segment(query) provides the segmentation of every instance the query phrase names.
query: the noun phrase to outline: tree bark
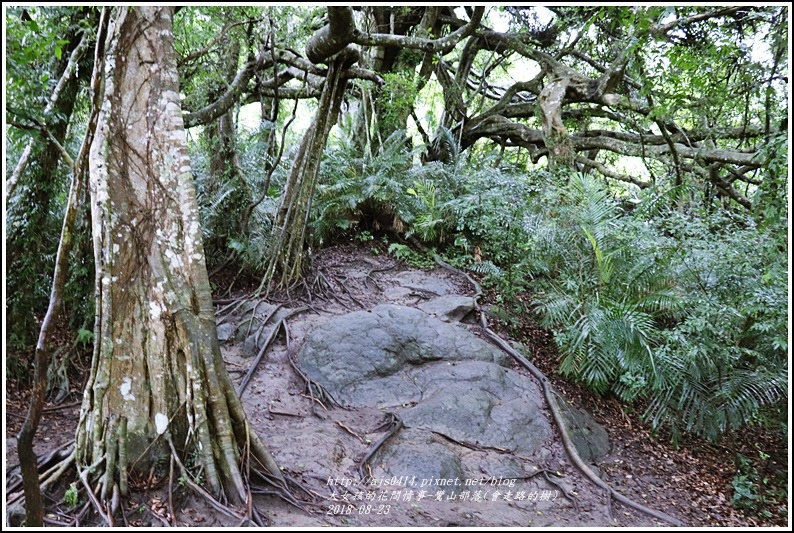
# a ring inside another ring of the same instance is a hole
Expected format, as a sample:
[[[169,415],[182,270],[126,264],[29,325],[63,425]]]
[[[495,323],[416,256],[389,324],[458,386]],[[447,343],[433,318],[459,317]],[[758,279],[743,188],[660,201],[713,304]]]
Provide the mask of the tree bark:
[[[337,121],[347,82],[342,73],[351,59],[347,54],[341,54],[331,62],[328,75],[314,120],[302,140],[283,193],[281,205],[277,213],[267,263],[266,274],[263,281],[268,283],[269,288],[274,285],[274,281],[283,288],[289,288],[303,276],[305,244],[313,195],[318,175],[323,152],[331,129]]]
[[[306,54],[314,63],[328,62],[328,71],[316,114],[311,126],[304,135],[284,189],[281,205],[276,215],[262,286],[267,285],[269,291],[276,284],[282,288],[288,289],[301,279],[303,274],[305,250],[311,205],[322,156],[330,130],[337,121],[347,83],[345,71],[360,59],[359,51],[349,43],[355,27],[352,18],[352,9],[348,7],[329,7],[329,23],[316,33],[307,43]]]
[[[97,297],[94,353],[76,436],[76,463],[81,470],[98,463],[94,476],[103,476],[101,499],[107,499],[115,491],[124,492],[128,472],[140,472],[167,462],[172,447],[202,468],[206,484],[215,497],[223,494],[234,503],[245,502],[247,491],[239,469],[240,445],[248,440],[246,418],[222,361],[215,329],[215,322],[181,109],[172,30],[173,7],[115,8],[115,26],[108,38],[105,98],[90,156],[92,208]],[[270,455],[258,439],[252,437],[252,454],[278,479],[282,479]]]

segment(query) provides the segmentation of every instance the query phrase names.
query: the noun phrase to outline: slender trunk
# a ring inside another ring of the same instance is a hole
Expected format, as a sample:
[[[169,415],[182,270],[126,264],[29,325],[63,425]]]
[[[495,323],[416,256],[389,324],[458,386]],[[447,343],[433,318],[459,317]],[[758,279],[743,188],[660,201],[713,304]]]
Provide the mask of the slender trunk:
[[[285,187],[281,205],[276,217],[265,277],[263,283],[267,282],[271,288],[274,281],[283,288],[288,288],[300,280],[303,273],[305,248],[312,199],[319,171],[322,156],[330,130],[337,121],[347,82],[342,76],[342,72],[349,64],[351,58],[344,54],[330,62],[327,78],[314,120],[302,141]]]
[[[26,339],[35,335],[36,323],[34,312],[43,310],[47,302],[32,288],[41,286],[41,279],[47,280],[52,273],[52,264],[42,260],[45,256],[56,253],[58,243],[47,237],[57,231],[57,224],[51,214],[54,201],[65,173],[59,169],[62,157],[61,147],[66,139],[68,127],[81,84],[85,84],[85,78],[69,75],[80,64],[87,72],[91,72],[90,60],[79,51],[88,44],[79,35],[73,33],[65,37],[69,40],[63,60],[53,62],[53,70],[61,79],[47,106],[50,116],[47,128],[52,140],[43,137],[40,142],[27,144],[7,185],[9,197],[15,191],[17,196],[9,206],[6,251],[8,271],[15,274],[8,278],[7,291],[8,296],[7,313],[11,318],[9,332]],[[75,20],[85,20],[86,14],[81,10],[75,14]]]
[[[43,525],[43,511],[36,456],[33,449],[33,441],[42,413],[47,385],[47,368],[50,358],[50,342],[54,327],[59,317],[68,269],[68,261],[73,241],[79,205],[84,196],[87,173],[87,153],[95,132],[98,113],[98,103],[97,99],[99,72],[102,66],[102,62],[95,62],[92,80],[92,88],[94,92],[93,104],[81,150],[76,159],[69,162],[73,174],[58,246],[48,308],[42,323],[34,355],[34,372],[33,385],[27,415],[18,437],[17,447],[22,475],[26,507],[26,525],[36,527]],[[88,45],[84,36],[68,64],[76,63],[82,53],[79,48]],[[101,20],[98,33],[101,37],[106,27]],[[62,78],[63,83],[59,83],[58,93],[69,83]],[[54,105],[58,99],[54,96],[51,101]],[[71,70],[68,65],[66,71]]]

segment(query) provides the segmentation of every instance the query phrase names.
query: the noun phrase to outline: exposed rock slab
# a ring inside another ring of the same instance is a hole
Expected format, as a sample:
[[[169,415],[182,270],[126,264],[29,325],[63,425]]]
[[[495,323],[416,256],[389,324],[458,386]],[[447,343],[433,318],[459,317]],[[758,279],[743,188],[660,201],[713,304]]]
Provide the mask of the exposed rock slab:
[[[307,375],[322,386],[342,404],[351,407],[376,407],[398,414],[406,428],[383,448],[380,467],[391,475],[424,477],[454,473],[461,469],[460,462],[452,459],[452,442],[512,450],[522,456],[530,456],[540,451],[553,436],[539,389],[532,380],[508,368],[506,356],[500,350],[464,329],[441,321],[417,309],[393,305],[380,305],[369,311],[354,312],[328,321],[309,335],[298,356],[300,362]],[[418,453],[416,446],[428,451]]]
[[[586,462],[596,464],[605,456],[609,453],[610,447],[608,434],[604,427],[598,424],[587,411],[577,408],[564,409],[563,414],[568,432],[575,447],[581,458]]]
[[[473,311],[475,303],[474,298],[465,296],[455,295],[447,295],[424,302],[417,307],[426,313],[439,319],[445,322],[459,322],[467,315]]]

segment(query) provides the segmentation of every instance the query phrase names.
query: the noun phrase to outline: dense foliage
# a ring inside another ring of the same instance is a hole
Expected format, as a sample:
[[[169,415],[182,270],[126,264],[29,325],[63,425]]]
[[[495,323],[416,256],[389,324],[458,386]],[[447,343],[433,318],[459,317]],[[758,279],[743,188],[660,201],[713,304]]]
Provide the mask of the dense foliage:
[[[710,205],[680,210],[671,191],[659,186],[619,202],[615,193],[591,176],[581,174],[551,175],[544,171],[525,173],[473,165],[439,164],[410,167],[410,153],[393,141],[375,158],[356,159],[339,147],[327,153],[324,187],[318,193],[316,227],[319,241],[346,230],[352,235],[392,228],[383,238],[398,239],[391,216],[405,224],[405,236],[414,235],[427,244],[442,248],[449,259],[485,275],[506,301],[510,314],[537,311],[543,324],[553,330],[561,354],[560,371],[601,393],[612,392],[626,402],[642,399],[653,426],[670,428],[676,441],[680,432],[695,432],[713,440],[724,432],[754,422],[785,423],[783,407],[788,385],[787,303],[788,293],[785,223],[760,228],[750,213],[728,211]],[[534,309],[527,309],[509,295],[527,291],[534,293]],[[475,262],[474,247],[483,260]]]

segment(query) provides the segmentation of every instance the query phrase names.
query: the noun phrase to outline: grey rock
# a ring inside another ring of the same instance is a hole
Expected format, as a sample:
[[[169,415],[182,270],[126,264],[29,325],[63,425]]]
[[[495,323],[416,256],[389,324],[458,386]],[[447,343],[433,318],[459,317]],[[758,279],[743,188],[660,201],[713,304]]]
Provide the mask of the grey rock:
[[[390,287],[386,289],[383,294],[384,298],[391,301],[397,301],[402,300],[408,297],[412,293],[412,289],[400,286]]]
[[[256,336],[257,335],[253,334],[246,338],[243,344],[243,348],[239,352],[242,357],[247,358],[252,358],[258,355],[259,349],[260,349],[256,341]]]
[[[225,342],[233,337],[236,329],[234,325],[229,323],[224,323],[217,326],[217,337],[220,342]]]
[[[457,493],[465,489],[464,481],[466,477],[459,457],[447,447],[439,442],[430,434],[420,431],[408,429],[402,431],[376,454],[373,462],[383,465],[374,472],[374,478],[387,479],[395,477],[406,487],[416,490],[423,489],[427,491],[444,490]]]
[[[578,408],[563,409],[563,415],[569,435],[580,456],[585,462],[597,464],[599,460],[608,454],[610,449],[608,434],[604,427],[598,424],[588,412]]]
[[[427,273],[415,271],[406,271],[395,276],[395,280],[402,286],[424,294],[428,296],[441,296],[446,295],[455,290],[453,285],[443,280],[428,276]]]
[[[531,380],[511,370],[489,363],[473,361],[425,369],[422,377],[416,380],[417,385],[422,391],[423,401],[398,413],[406,426],[426,429],[444,434],[456,440],[470,442],[474,444],[510,449],[522,455],[530,455],[538,451],[552,435],[538,388]]]
[[[439,319],[446,322],[459,322],[474,309],[475,302],[474,298],[456,295],[443,296],[420,304],[417,306],[426,313]]]
[[[530,361],[533,357],[532,352],[525,346],[521,343],[516,341],[508,340],[510,346]]]
[[[458,441],[512,449],[526,456],[536,452],[553,436],[540,392],[532,380],[507,368],[507,359],[503,352],[464,329],[441,321],[413,308],[390,305],[380,305],[371,310],[352,313],[328,321],[309,335],[297,357],[308,376],[323,386],[342,404],[354,407],[376,407],[393,410],[403,421],[406,428],[440,433]]]
[[[493,346],[464,330],[430,317],[417,309],[393,305],[380,305],[369,311],[354,312],[328,321],[310,334],[299,353],[299,359],[308,376],[324,386],[333,396],[347,405],[356,407],[375,406],[393,406],[417,401],[422,392],[408,380],[408,371],[434,361],[449,362],[467,360],[485,361],[499,365],[507,364],[505,355]]]
[[[275,306],[261,301],[256,302],[250,301],[246,301],[241,307],[239,311],[239,319],[235,339],[238,342],[245,342],[248,337],[258,331],[264,319],[270,316],[269,323],[273,323],[278,319],[279,313],[284,313],[284,308],[280,309],[272,316]]]

